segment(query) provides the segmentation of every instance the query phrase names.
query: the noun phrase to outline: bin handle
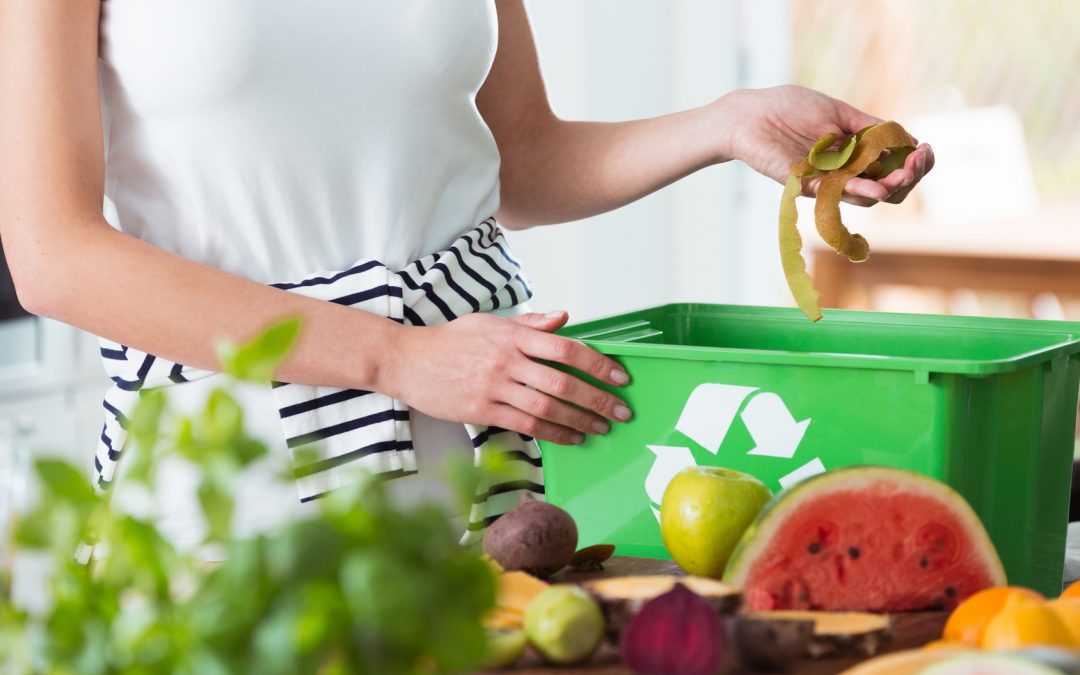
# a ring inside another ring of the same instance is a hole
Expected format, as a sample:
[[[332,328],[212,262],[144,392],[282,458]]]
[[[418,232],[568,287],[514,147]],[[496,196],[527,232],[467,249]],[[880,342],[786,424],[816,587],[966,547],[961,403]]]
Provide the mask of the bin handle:
[[[579,334],[573,337],[582,340],[601,341],[624,342],[638,342],[657,337],[663,337],[663,331],[655,329],[649,321],[637,320]]]

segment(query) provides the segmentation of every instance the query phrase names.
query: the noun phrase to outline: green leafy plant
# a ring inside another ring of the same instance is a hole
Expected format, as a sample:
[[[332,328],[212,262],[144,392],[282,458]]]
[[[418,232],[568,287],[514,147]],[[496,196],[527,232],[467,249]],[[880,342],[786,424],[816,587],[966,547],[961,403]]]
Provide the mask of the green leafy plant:
[[[37,616],[0,602],[0,661],[13,673],[43,672],[88,675],[112,673],[197,673],[201,675],[240,673],[412,673],[465,672],[478,666],[485,654],[485,637],[480,618],[494,605],[494,579],[489,565],[458,544],[458,534],[444,509],[428,502],[406,508],[393,502],[379,480],[372,478],[328,495],[312,517],[269,534],[245,538],[232,537],[233,486],[242,469],[267,454],[264,446],[244,433],[242,408],[225,389],[215,391],[197,416],[173,416],[163,391],[146,391],[128,424],[133,445],[125,460],[132,463],[124,478],[153,489],[160,458],[174,453],[196,466],[201,474],[197,495],[207,524],[206,542],[225,552],[225,563],[204,564],[175,549],[149,519],[111,509],[107,497],[93,490],[82,471],[59,460],[39,459],[34,466],[44,488],[41,503],[18,523],[17,546],[48,551],[55,566],[50,581],[51,609]],[[219,351],[224,370],[236,379],[265,382],[293,345],[300,325],[288,320],[241,347],[226,346]],[[480,477],[465,461],[449,471],[455,490],[467,500]],[[76,559],[77,549],[94,541],[95,558],[87,564]]]

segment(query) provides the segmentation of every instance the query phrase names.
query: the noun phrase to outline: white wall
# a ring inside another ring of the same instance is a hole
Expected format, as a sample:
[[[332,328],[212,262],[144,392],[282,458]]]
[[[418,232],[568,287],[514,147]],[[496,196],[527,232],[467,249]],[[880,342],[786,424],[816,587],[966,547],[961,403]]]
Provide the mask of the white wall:
[[[666,302],[685,301],[786,304],[787,298],[776,249],[775,216],[781,187],[735,163],[705,170],[623,209],[584,221],[510,234],[512,243],[538,293],[532,305],[538,309],[565,308],[578,320]],[[614,121],[653,116],[704,104],[736,87],[773,85],[787,81],[788,45],[787,0],[531,0],[529,7],[549,95],[556,112],[564,118]]]

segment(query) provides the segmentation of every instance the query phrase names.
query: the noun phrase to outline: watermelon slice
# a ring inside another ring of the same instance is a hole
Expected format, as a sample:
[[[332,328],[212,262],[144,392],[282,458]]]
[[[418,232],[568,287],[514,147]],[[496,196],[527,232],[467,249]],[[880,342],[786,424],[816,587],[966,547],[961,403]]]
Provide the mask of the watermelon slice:
[[[882,467],[848,467],[815,476],[775,496],[744,535],[729,561],[723,580],[743,589],[746,606],[752,610],[796,609],[885,612],[951,608],[981,589],[1006,584],[1004,569],[982,523],[965,500],[948,485],[913,472]]]

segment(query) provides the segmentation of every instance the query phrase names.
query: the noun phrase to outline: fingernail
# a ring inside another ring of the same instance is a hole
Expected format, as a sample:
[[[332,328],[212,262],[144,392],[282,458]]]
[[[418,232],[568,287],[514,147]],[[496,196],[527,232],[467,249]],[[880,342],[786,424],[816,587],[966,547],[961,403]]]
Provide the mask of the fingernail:
[[[914,177],[910,177],[906,179],[900,184],[899,188],[905,188],[912,184]]]
[[[629,377],[627,373],[620,369],[612,369],[610,376],[611,381],[619,385],[625,385],[629,383]]]
[[[632,415],[631,410],[627,407],[623,405],[617,405],[614,409],[614,414],[617,419],[621,421],[625,421],[630,419]]]
[[[608,433],[610,429],[609,425],[607,423],[600,421],[593,421],[592,426],[593,432],[599,435],[603,435]]]
[[[581,433],[578,433],[571,435],[570,440],[571,444],[576,445],[581,445],[584,441],[584,437]]]
[[[560,310],[554,310],[546,313],[545,316],[547,318],[559,318],[565,313]]]
[[[919,157],[916,163],[917,170],[921,173],[924,172],[926,159],[925,154]]]

